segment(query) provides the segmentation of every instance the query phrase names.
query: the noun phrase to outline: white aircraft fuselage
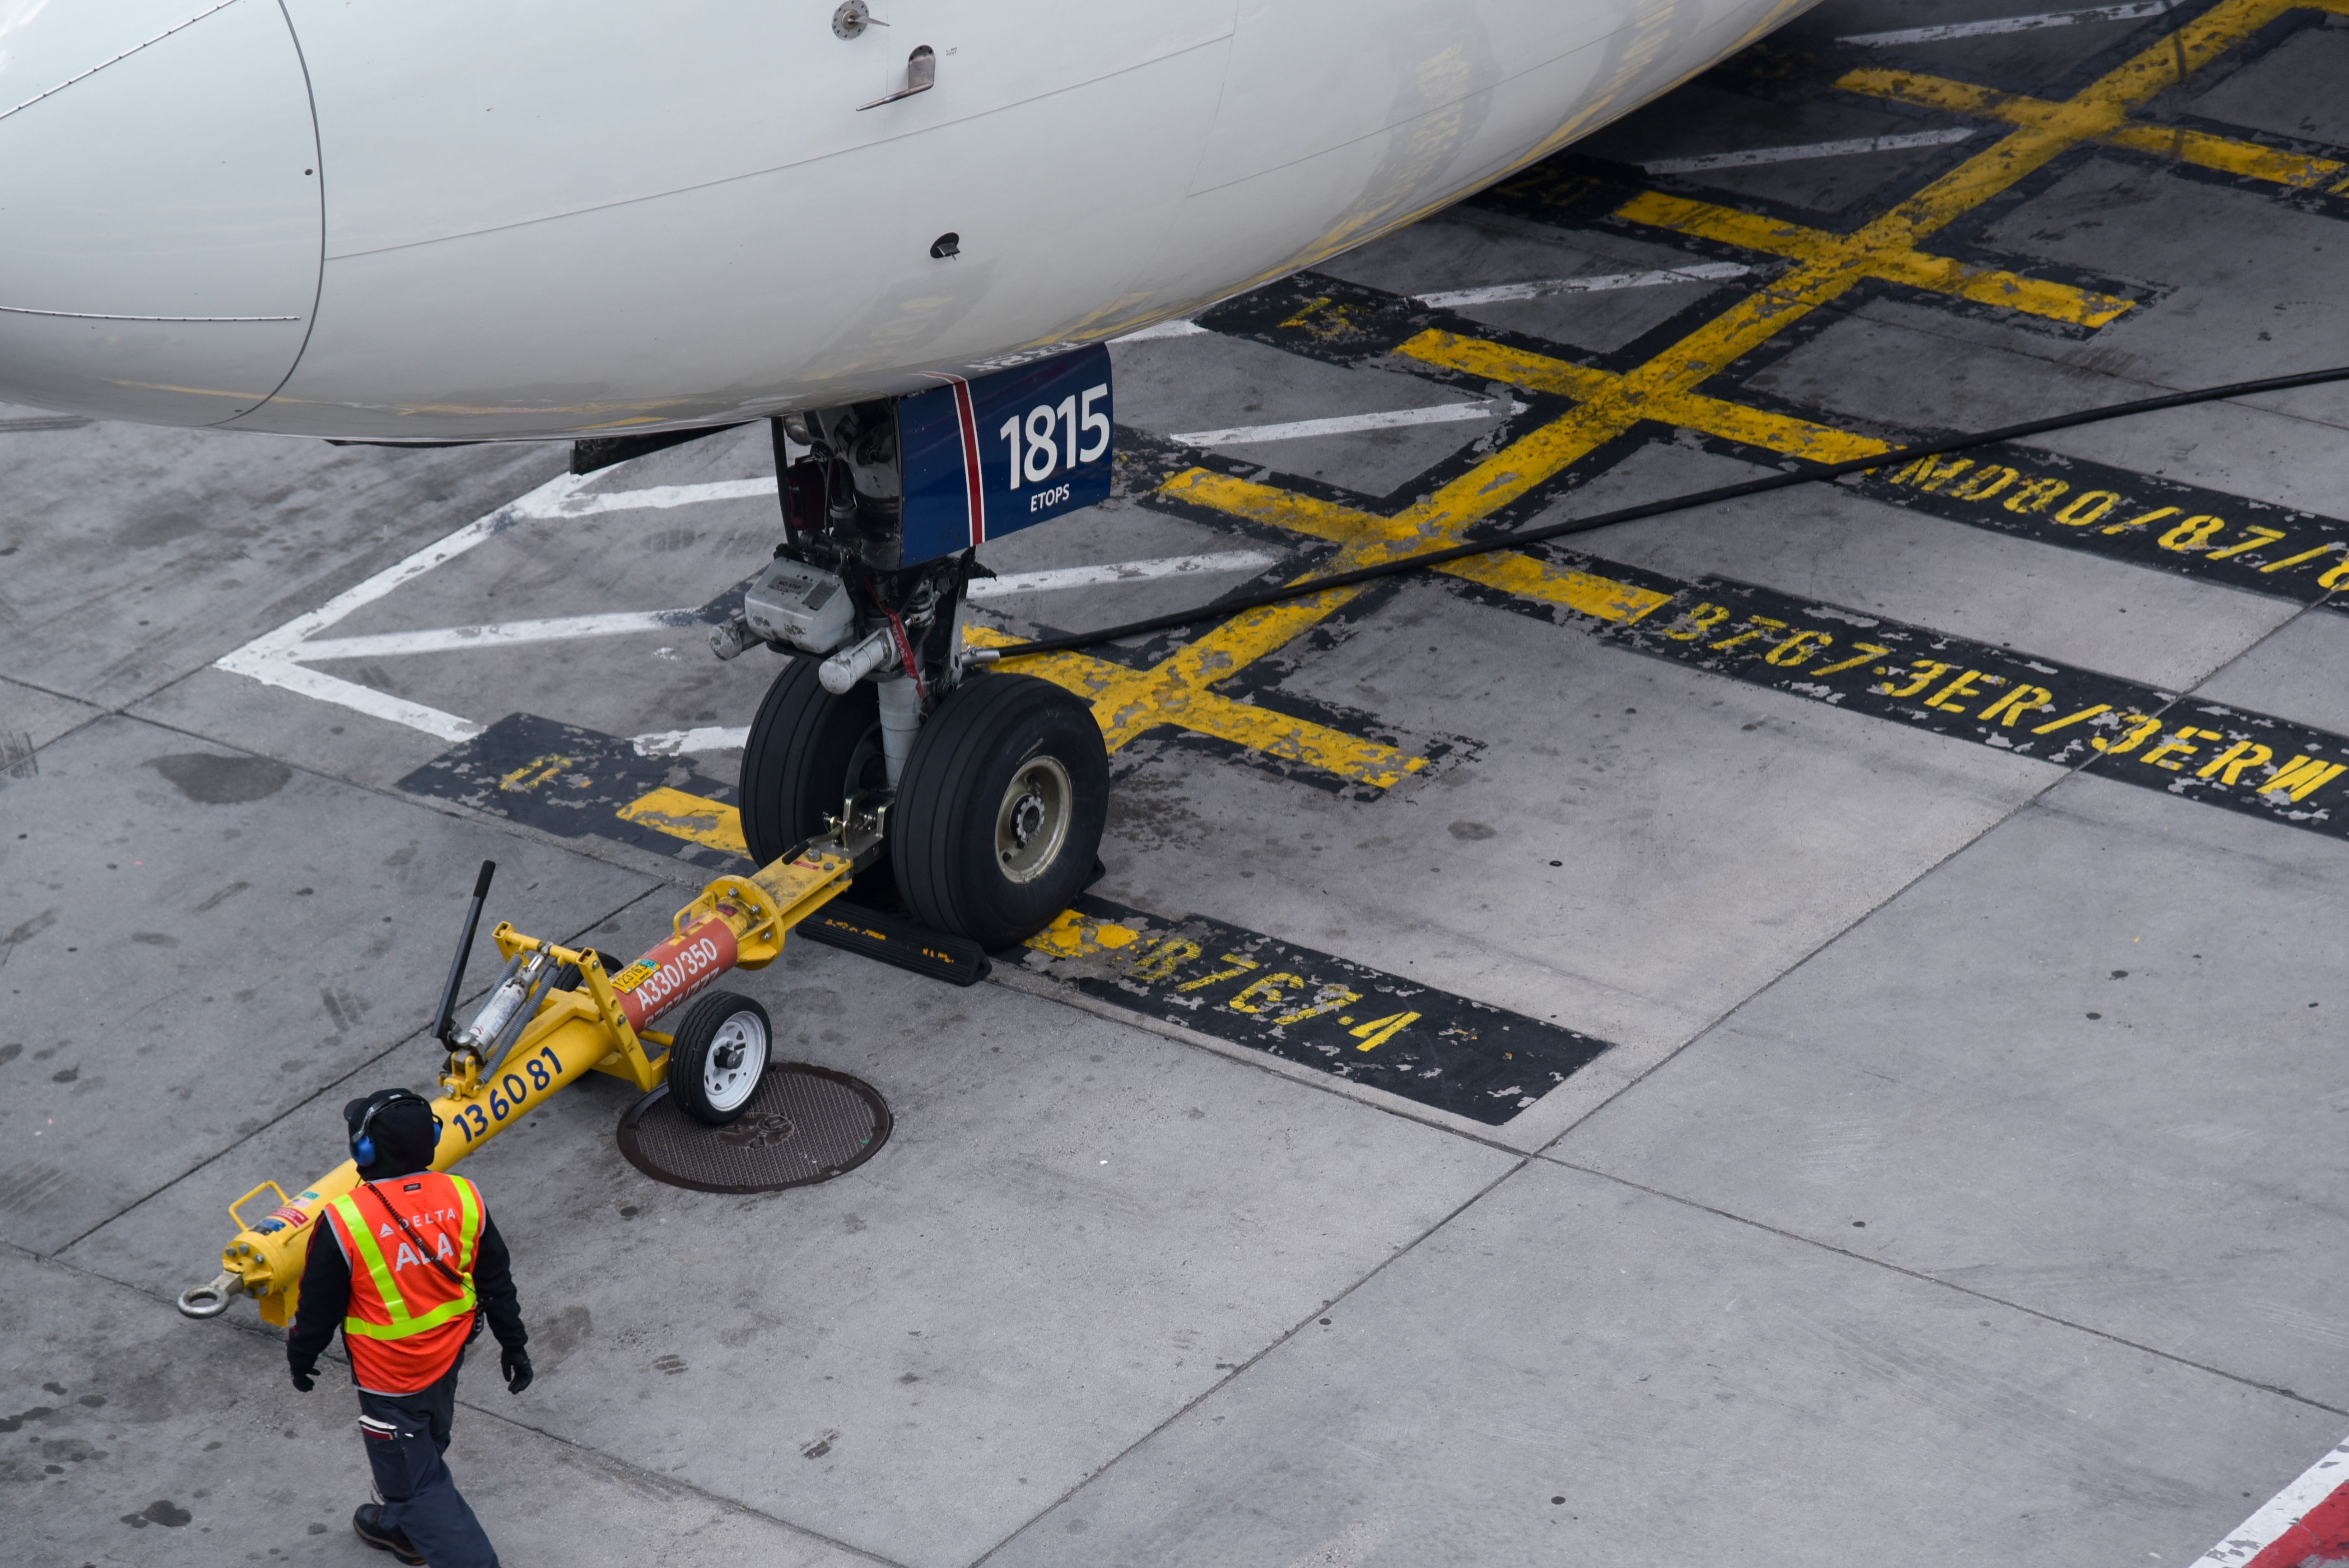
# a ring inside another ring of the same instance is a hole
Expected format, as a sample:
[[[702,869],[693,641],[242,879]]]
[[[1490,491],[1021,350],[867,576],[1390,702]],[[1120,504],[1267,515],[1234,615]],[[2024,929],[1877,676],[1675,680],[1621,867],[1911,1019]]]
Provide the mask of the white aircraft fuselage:
[[[1179,315],[1388,232],[1566,144],[1732,53],[1802,9],[1804,0],[872,0],[873,22],[832,0],[0,0],[0,398],[134,420],[377,440],[552,438],[715,423],[898,394]]]

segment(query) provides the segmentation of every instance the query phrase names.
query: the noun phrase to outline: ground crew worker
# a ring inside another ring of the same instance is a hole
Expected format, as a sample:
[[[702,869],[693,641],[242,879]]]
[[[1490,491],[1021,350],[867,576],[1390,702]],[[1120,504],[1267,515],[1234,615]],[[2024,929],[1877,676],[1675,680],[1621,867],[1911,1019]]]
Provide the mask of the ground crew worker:
[[[445,1465],[459,1367],[484,1316],[502,1348],[501,1367],[510,1393],[521,1393],[533,1378],[505,1243],[470,1181],[430,1170],[440,1125],[427,1101],[409,1090],[383,1090],[346,1105],[344,1115],[361,1184],[324,1209],[314,1230],[286,1349],[294,1386],[311,1391],[319,1357],[341,1326],[360,1405],[360,1424],[378,1499],[357,1509],[352,1526],[361,1540],[407,1563],[443,1568],[496,1568],[496,1553]]]

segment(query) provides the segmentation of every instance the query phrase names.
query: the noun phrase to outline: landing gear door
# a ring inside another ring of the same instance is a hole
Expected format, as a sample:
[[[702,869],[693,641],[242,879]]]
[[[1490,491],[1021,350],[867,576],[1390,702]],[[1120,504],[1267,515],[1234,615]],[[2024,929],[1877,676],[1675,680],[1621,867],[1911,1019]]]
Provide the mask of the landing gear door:
[[[1097,346],[1035,363],[970,378],[941,376],[937,389],[900,398],[896,407],[904,482],[902,566],[916,565],[1097,503],[1110,495],[1113,421],[1111,360],[1106,347]]]

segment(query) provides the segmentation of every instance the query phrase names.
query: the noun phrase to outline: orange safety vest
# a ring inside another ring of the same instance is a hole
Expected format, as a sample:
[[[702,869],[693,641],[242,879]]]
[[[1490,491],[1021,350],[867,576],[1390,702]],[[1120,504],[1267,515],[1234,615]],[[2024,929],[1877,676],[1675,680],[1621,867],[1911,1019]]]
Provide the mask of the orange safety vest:
[[[427,1171],[365,1184],[328,1204],[324,1212],[350,1264],[350,1295],[344,1328],[345,1344],[359,1387],[373,1392],[401,1395],[427,1388],[449,1371],[471,1336],[477,1305],[471,1272],[482,1223],[482,1206],[473,1184],[460,1176]]]

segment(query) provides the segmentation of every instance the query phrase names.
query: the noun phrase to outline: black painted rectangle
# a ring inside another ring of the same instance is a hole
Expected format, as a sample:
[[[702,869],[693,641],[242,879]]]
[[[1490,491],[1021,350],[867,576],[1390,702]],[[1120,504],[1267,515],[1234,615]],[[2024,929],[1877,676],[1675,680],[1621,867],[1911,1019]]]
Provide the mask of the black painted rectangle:
[[[1837,483],[1875,500],[1968,524],[2275,597],[2349,609],[2336,590],[2349,583],[2349,522],[2029,447],[2003,443],[1848,475]]]
[[[1194,321],[1209,331],[1258,342],[1285,351],[1340,365],[1352,366],[1381,358],[1424,329],[1436,317],[1408,297],[1310,271],[1293,273],[1201,313]]]
[[[1201,916],[1171,920],[1082,896],[1069,913],[1030,943],[1022,966],[1062,981],[1098,1000],[1491,1126],[1504,1125],[1610,1047],[1604,1041],[1319,952]]]
[[[2349,830],[2349,738],[2114,676],[1713,576],[1684,583],[1617,565],[1577,558],[1573,564],[1675,594],[1674,600],[1629,626],[1603,628],[1603,634],[1640,651],[1806,698],[2338,838]]]
[[[738,869],[741,859],[723,850],[690,844],[618,816],[620,810],[664,785],[731,805],[735,797],[732,786],[692,774],[688,758],[643,756],[629,740],[523,712],[508,716],[398,781],[397,788],[413,794],[449,800],[563,837],[597,836],[620,841],[709,869]]]

